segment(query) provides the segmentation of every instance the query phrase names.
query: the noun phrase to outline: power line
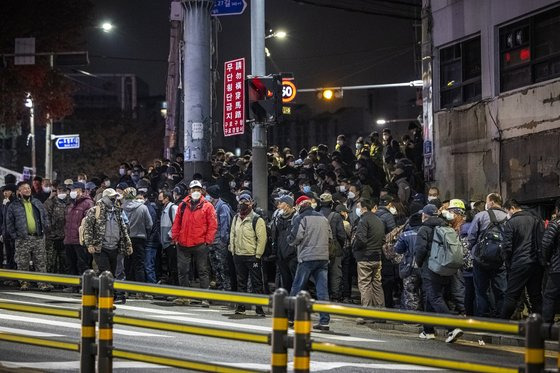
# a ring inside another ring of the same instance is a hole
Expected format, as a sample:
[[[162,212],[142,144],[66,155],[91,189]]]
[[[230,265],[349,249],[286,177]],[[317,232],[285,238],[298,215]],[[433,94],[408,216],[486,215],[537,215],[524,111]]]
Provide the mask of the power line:
[[[419,21],[420,19],[419,17],[400,15],[388,13],[376,12],[372,11],[355,9],[329,4],[324,4],[316,3],[312,1],[308,0],[292,0],[297,3],[310,5],[320,7],[333,9],[342,10],[350,12],[364,14],[369,15],[382,16],[391,18],[408,20]]]

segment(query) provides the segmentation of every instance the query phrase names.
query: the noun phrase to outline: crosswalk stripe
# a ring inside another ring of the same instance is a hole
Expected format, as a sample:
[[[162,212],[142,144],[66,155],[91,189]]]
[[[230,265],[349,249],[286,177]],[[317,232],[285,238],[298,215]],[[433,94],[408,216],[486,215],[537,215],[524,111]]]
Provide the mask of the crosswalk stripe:
[[[3,367],[11,369],[24,368],[30,369],[51,370],[76,370],[80,368],[80,361],[62,361],[54,362],[50,361],[40,362],[24,362],[4,361],[0,361],[0,367]],[[140,362],[126,361],[113,361],[113,369],[143,369],[170,368],[168,367],[159,365]]]
[[[81,329],[81,325],[78,323],[67,322],[49,319],[44,319],[40,318],[19,316],[16,315],[0,314],[0,319],[12,321],[16,321],[32,323],[37,324],[43,324],[51,326],[56,326],[69,328],[74,329]],[[114,328],[114,334],[119,335],[131,336],[144,337],[169,337],[171,336],[150,333],[138,332],[116,328]]]
[[[24,329],[5,327],[0,326],[0,333],[8,333],[19,334],[27,336],[38,337],[47,337],[45,338],[54,337],[62,337],[65,335],[49,333],[35,331]]]

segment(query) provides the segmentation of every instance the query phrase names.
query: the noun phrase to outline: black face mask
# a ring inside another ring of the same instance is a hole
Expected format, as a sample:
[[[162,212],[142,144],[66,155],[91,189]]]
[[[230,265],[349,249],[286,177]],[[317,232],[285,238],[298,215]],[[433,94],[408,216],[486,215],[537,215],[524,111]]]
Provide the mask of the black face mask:
[[[238,209],[241,214],[245,214],[249,212],[250,210],[250,206],[246,204],[239,204]]]

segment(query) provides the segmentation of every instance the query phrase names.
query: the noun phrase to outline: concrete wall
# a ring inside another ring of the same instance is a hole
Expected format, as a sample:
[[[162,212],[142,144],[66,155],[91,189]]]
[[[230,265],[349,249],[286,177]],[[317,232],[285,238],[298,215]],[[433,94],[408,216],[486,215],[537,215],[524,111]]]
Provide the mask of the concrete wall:
[[[560,2],[547,0],[432,0],[434,55],[434,109],[435,184],[439,186],[446,198],[482,199],[489,191],[500,191],[507,198],[515,197],[523,201],[560,197],[560,79],[553,80],[499,94],[498,37],[498,26],[515,21],[530,13]],[[439,48],[476,35],[481,34],[482,101],[447,110],[439,110]]]

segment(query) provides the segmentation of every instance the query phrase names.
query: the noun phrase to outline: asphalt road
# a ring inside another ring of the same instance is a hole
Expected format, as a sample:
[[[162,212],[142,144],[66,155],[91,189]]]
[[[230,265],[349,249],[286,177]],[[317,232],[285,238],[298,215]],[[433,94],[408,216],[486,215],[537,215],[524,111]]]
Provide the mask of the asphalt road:
[[[331,316],[331,332],[312,333],[312,338],[317,341],[348,344],[362,347],[375,348],[406,354],[411,353],[464,361],[472,361],[503,366],[523,364],[523,349],[488,345],[483,346],[460,340],[454,344],[446,344],[443,340],[424,341],[408,333],[392,331],[375,331],[365,326],[356,325],[353,319]],[[116,325],[114,329],[114,346],[119,348],[226,364],[238,367],[269,369],[270,346],[140,328]],[[166,321],[195,323],[202,326],[219,326],[245,331],[269,332],[271,327],[271,317],[262,318],[257,316],[251,310],[245,315],[235,315],[233,309],[225,306],[212,306],[208,309],[198,305],[178,306],[164,300],[128,300],[126,305],[117,305],[116,314]],[[0,341],[0,370],[16,371],[20,370],[74,372],[79,370],[79,353]],[[0,310],[0,332],[12,332],[65,341],[78,341],[80,334],[80,320]],[[434,371],[438,369],[311,352],[311,370],[317,372],[401,372]],[[1,288],[0,299],[14,300],[39,305],[58,305],[78,309],[80,302],[79,294],[28,292],[21,292],[15,288]],[[162,369],[172,371],[178,369],[138,362],[114,359],[114,369],[120,372],[155,371]],[[288,354],[292,362],[292,349]],[[554,359],[548,359],[550,364],[554,364]]]

